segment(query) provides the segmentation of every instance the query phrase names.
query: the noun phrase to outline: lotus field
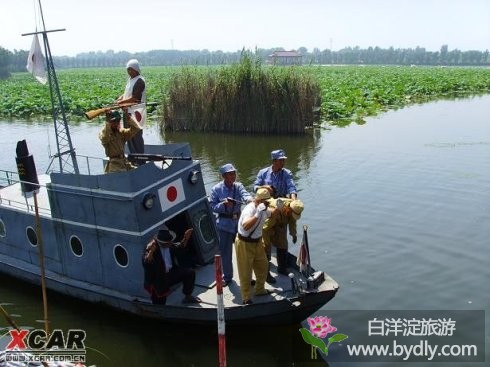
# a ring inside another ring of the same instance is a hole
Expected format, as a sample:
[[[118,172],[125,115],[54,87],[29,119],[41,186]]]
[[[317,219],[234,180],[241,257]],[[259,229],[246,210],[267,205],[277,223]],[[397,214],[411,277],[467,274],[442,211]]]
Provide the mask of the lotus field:
[[[303,76],[307,74],[306,80],[315,83],[314,89],[319,94],[316,107],[318,122],[339,125],[347,124],[353,121],[362,122],[363,117],[376,114],[385,110],[434,99],[477,94],[490,93],[490,68],[395,67],[391,66],[302,66],[293,68],[291,72],[279,72],[289,78],[296,72]],[[68,119],[77,120],[85,119],[83,112],[109,105],[123,92],[127,76],[124,68],[107,68],[105,69],[80,69],[58,70],[57,75]],[[14,73],[8,80],[0,80],[0,117],[4,119],[50,119],[51,109],[48,86],[38,83],[31,75],[27,73]],[[163,106],[168,105],[176,75],[181,74],[185,68],[188,77],[203,78],[203,70],[221,69],[226,75],[226,69],[234,66],[224,66],[211,68],[203,67],[143,67],[142,73],[146,80],[148,101],[157,102]],[[268,95],[268,103],[274,104],[274,95]],[[161,114],[155,115],[161,124],[165,123]],[[290,92],[301,102],[302,94]],[[281,67],[259,66],[265,69],[281,69]],[[190,129],[206,130],[201,127],[186,126]],[[284,98],[277,98],[278,104],[284,104]],[[302,89],[295,81],[295,88]],[[221,87],[233,89],[233,85]],[[235,83],[231,77],[229,83]],[[305,125],[313,123],[309,121]]]

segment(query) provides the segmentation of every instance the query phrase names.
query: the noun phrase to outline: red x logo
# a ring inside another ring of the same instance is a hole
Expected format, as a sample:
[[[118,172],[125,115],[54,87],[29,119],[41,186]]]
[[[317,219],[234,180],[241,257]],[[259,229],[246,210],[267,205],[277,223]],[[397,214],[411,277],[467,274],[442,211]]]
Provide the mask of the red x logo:
[[[12,341],[7,345],[6,349],[12,349],[16,347],[20,349],[25,349],[26,347],[25,342],[24,344],[24,339],[28,333],[28,330],[19,330],[21,331],[14,330],[10,330],[9,332],[12,338]]]

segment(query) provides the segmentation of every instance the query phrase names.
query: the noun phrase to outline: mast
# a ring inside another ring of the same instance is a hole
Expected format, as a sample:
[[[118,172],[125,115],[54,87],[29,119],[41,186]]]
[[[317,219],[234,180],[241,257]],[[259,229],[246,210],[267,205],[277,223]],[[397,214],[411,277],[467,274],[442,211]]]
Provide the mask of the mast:
[[[79,174],[79,170],[75,153],[70,136],[69,129],[63,102],[60,91],[57,77],[51,53],[47,33],[52,32],[64,31],[66,29],[46,30],[41,4],[41,0],[39,0],[39,8],[43,27],[43,31],[22,34],[22,36],[42,34],[45,54],[47,75],[48,79],[52,109],[52,114],[55,130],[57,152],[52,158],[51,165],[55,159],[58,159],[59,165],[60,173],[72,173]]]

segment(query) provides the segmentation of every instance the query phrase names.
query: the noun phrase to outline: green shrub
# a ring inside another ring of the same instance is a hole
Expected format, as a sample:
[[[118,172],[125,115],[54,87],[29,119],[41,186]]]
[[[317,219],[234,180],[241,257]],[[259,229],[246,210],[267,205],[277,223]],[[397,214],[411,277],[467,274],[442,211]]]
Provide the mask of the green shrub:
[[[176,131],[188,130],[199,131],[257,133],[304,134],[305,128],[313,126],[316,116],[314,111],[320,104],[320,88],[318,82],[302,67],[281,67],[264,65],[249,52],[243,52],[239,63],[218,68],[182,67],[180,71],[172,76],[169,82],[169,89],[163,102],[164,126],[165,130]]]

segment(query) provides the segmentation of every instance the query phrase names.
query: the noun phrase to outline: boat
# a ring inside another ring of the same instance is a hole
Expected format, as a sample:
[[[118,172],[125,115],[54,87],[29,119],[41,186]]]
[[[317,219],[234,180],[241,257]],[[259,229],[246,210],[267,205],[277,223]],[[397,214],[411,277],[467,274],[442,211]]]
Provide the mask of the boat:
[[[24,142],[18,142],[17,152],[5,152],[17,160],[18,172],[0,170],[0,272],[34,284],[44,283],[47,289],[92,303],[101,304],[142,317],[178,323],[203,324],[216,324],[219,301],[216,279],[215,259],[219,249],[215,218],[209,204],[199,161],[194,159],[188,143],[145,145],[145,155],[131,156],[141,164],[131,171],[106,174],[102,172],[104,158],[83,157],[77,155],[72,144],[47,38],[48,31],[41,31],[44,40],[48,81],[51,92],[53,117],[58,153],[54,155],[46,173],[38,173],[32,156]],[[240,296],[239,286],[235,281],[223,290],[224,318],[227,324],[291,324],[300,322],[319,309],[334,297],[339,287],[338,283],[324,272],[308,268],[308,272],[300,271],[294,254],[289,254],[290,276],[278,275],[275,258],[271,270],[278,282],[272,287],[266,284],[272,293],[264,297],[257,297],[252,305],[243,305]],[[194,293],[203,301],[198,304],[182,304],[181,285],[177,285],[169,296],[165,305],[152,304],[150,297],[143,287],[144,271],[141,260],[144,249],[162,225],[169,226],[180,239],[187,228],[193,228],[193,234],[182,261],[196,270],[196,283]]]

